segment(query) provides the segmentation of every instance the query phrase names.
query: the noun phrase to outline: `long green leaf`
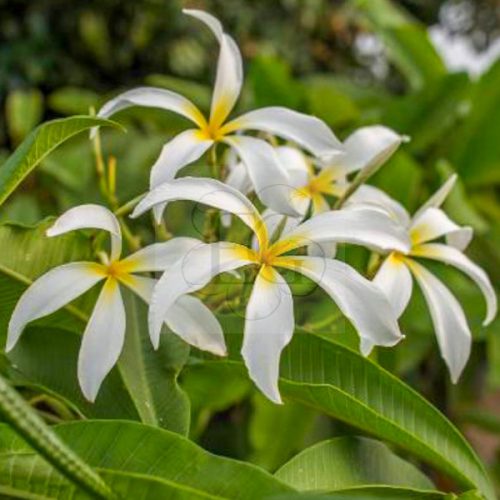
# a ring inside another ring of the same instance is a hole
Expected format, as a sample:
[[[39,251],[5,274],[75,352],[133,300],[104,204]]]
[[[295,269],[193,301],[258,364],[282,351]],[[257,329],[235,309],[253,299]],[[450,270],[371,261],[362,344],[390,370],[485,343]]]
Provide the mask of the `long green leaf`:
[[[137,475],[169,484],[175,492],[191,491],[213,497],[228,499],[252,499],[293,491],[290,487],[257,467],[230,459],[214,456],[178,434],[136,423],[115,421],[88,421],[63,424],[54,428],[59,437],[87,462],[98,470],[106,480],[117,471],[124,475]],[[31,450],[4,426],[0,426],[0,485],[64,499],[49,492],[58,490],[61,478],[53,476],[53,469],[38,455]],[[160,496],[156,498],[177,498],[177,496]],[[113,481],[109,481],[110,485],[119,492]],[[141,498],[128,494],[124,498]],[[27,470],[33,471],[30,475],[25,474]]]
[[[275,473],[276,477],[300,491],[318,490],[325,491],[333,491],[362,486],[374,486],[378,485],[407,487],[417,489],[432,489],[433,485],[429,479],[413,465],[403,460],[396,455],[384,444],[371,439],[356,437],[341,437],[318,443],[295,456]]]
[[[446,473],[466,489],[477,488],[489,499],[495,499],[490,480],[481,461],[455,426],[421,396],[401,381],[371,361],[334,342],[297,330],[292,341],[283,354],[280,372],[281,379],[280,388],[283,396],[308,405],[408,451]],[[234,317],[221,318],[225,325],[226,337],[230,346],[230,358],[240,361],[239,350],[242,327],[241,320]]]
[[[52,151],[58,146],[75,135],[96,126],[108,126],[121,127],[116,123],[111,121],[89,116],[75,116],[67,118],[54,120],[43,124],[32,131],[15,151],[0,168],[0,206],[5,201],[28,174]]]
[[[177,376],[188,358],[189,346],[171,332],[163,332],[159,349],[155,351],[152,346],[147,329],[147,307],[145,303],[124,289],[123,293],[127,312],[127,328],[124,348],[119,361],[119,370],[143,422],[148,424],[165,428],[185,435],[189,432],[190,416],[189,400],[187,396],[177,383]]]
[[[418,490],[405,488],[377,487],[363,487],[343,490],[335,492],[323,493],[313,493],[287,494],[270,497],[268,499],[277,500],[454,500],[459,498],[452,494],[447,494],[435,491]],[[478,500],[472,496],[469,500]]]

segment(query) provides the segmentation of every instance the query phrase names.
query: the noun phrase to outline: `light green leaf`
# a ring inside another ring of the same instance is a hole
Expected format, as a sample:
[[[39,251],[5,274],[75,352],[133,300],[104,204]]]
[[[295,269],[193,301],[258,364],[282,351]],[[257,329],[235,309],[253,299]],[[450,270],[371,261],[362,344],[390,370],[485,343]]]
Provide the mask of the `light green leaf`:
[[[439,78],[446,73],[445,67],[429,38],[423,25],[420,24],[401,8],[397,7],[391,0],[352,0],[353,4],[377,35],[381,38],[385,45],[390,59],[406,77],[412,88],[416,90],[421,88],[426,84]]]
[[[6,118],[9,134],[12,141],[16,144],[22,141],[27,134],[40,122],[43,112],[43,94],[37,89],[29,90],[14,90],[7,95],[6,102]]]
[[[359,488],[348,489],[336,492],[324,493],[313,493],[287,494],[274,496],[268,498],[274,500],[454,500],[458,498],[454,495],[433,491],[418,490],[402,488],[380,487],[363,487]]]
[[[123,294],[127,316],[127,329],[125,337],[125,344],[118,365],[120,373],[141,418],[144,423],[168,429],[183,434],[187,434],[189,430],[190,418],[189,400],[177,383],[177,376],[187,360],[189,353],[189,346],[171,332],[164,332],[161,337],[161,343],[159,349],[155,351],[152,346],[148,333],[147,322],[147,305],[130,292],[123,289]]]
[[[483,465],[471,447],[451,422],[421,396],[401,381],[371,361],[348,349],[337,344],[304,332],[297,330],[291,343],[283,353],[281,365],[281,394],[287,399],[295,400],[328,414],[383,440],[393,443],[406,450],[451,476],[464,488],[477,488],[489,499],[495,499],[491,483]],[[242,324],[237,317],[222,318],[225,325],[226,339],[230,346],[230,356],[239,361],[238,344],[241,339]]]
[[[22,143],[0,168],[0,206],[5,201],[28,174],[53,150],[68,139],[81,132],[96,126],[109,126],[120,127],[116,123],[111,121],[89,116],[74,116],[69,118],[59,119],[44,123],[31,132]]]
[[[56,434],[84,460],[99,471],[113,489],[118,489],[111,476],[118,471],[127,478],[138,475],[150,480],[168,484],[172,489],[172,496],[159,496],[155,498],[179,498],[173,494],[181,494],[180,498],[191,498],[185,493],[191,491],[196,499],[196,494],[223,499],[253,499],[291,491],[291,488],[257,467],[230,459],[214,456],[177,434],[136,423],[115,421],[86,421],[60,425],[55,427]],[[53,498],[66,498],[66,496],[57,496],[58,489],[63,481],[53,473],[53,469],[42,459],[12,434],[6,426],[0,426],[0,485],[24,491],[44,494]],[[126,498],[138,498],[127,493]],[[125,491],[122,483],[118,491]],[[134,484],[132,491],[139,491]],[[26,474],[27,469],[31,471],[30,475]]]
[[[319,490],[324,491],[333,491],[362,486],[400,486],[417,489],[432,489],[433,485],[429,479],[413,465],[403,460],[396,455],[384,444],[371,439],[356,437],[341,437],[318,443],[303,451],[294,457],[276,472],[275,476],[291,486],[301,491]]]

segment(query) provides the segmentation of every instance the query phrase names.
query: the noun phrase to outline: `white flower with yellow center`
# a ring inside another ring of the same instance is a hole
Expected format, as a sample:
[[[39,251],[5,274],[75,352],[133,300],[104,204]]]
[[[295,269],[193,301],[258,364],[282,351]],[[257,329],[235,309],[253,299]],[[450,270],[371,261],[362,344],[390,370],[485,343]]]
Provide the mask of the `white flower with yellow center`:
[[[131,216],[136,217],[155,206],[178,200],[192,200],[217,208],[237,216],[256,234],[259,248],[254,249],[231,242],[220,242],[201,245],[192,249],[160,278],[152,296],[149,312],[149,330],[154,347],[159,344],[161,327],[165,315],[173,303],[184,295],[202,289],[216,275],[250,265],[256,266],[258,271],[246,309],[242,355],[254,382],[267,397],[276,402],[281,402],[278,386],[279,362],[281,352],[291,339],[294,329],[293,303],[290,288],[276,268],[284,268],[300,273],[314,281],[335,301],[342,312],[355,326],[361,338],[361,349],[365,352],[365,344],[391,346],[398,342],[402,337],[389,301],[377,287],[345,263],[331,259],[288,254],[300,247],[313,243],[342,242],[364,245],[383,251],[395,246],[405,253],[409,247],[408,238],[384,212],[370,208],[326,212],[306,221],[274,243],[270,242],[266,226],[254,205],[239,191],[216,180],[185,177],[164,184],[151,191],[139,204]]]
[[[16,306],[9,324],[6,351],[13,349],[27,323],[51,314],[80,296],[99,282],[105,280],[104,284],[83,335],[78,361],[78,379],[83,393],[88,400],[94,401],[103,380],[118,360],[123,346],[126,324],[126,314],[119,285],[125,285],[145,301],[149,303],[156,280],[152,278],[133,274],[146,272],[163,271],[173,264],[187,252],[200,244],[199,240],[181,237],[167,242],[150,245],[121,260],[122,243],[120,225],[113,213],[103,206],[89,204],[72,208],[62,215],[46,233],[50,237],[60,235],[74,230],[90,228],[108,231],[111,237],[111,250],[109,255],[102,254],[102,263],[92,262],[81,262],[69,263],[50,270],[39,278],[24,292]],[[179,336],[190,343],[219,355],[225,355],[225,345],[221,327],[214,315],[201,301],[190,295],[175,300],[164,316],[164,322]]]
[[[239,96],[243,80],[243,71],[241,54],[234,40],[224,32],[221,23],[211,15],[199,10],[184,10],[185,13],[202,21],[215,35],[220,45],[220,51],[210,113],[208,119],[191,101],[178,94],[161,88],[143,87],[128,91],[107,102],[98,113],[98,117],[108,117],[117,112],[134,105],[160,108],[178,113],[194,123],[196,127],[184,131],[165,144],[159,157],[152,168],[150,181],[151,189],[175,177],[179,169],[197,160],[216,142],[223,142],[235,150],[243,162],[257,194],[263,203],[279,212],[296,215],[289,201],[289,182],[287,174],[280,164],[272,147],[264,140],[235,134],[235,132],[250,129],[272,133],[290,140],[310,151],[314,156],[328,158],[341,154],[342,145],[323,121],[282,107],[268,107],[252,111],[232,120],[227,120]],[[161,207],[155,207],[155,215],[161,213]]]
[[[486,273],[463,253],[472,238],[472,228],[457,226],[440,208],[456,181],[455,174],[411,217],[400,204],[374,187],[364,185],[351,199],[351,203],[359,203],[358,207],[374,206],[383,207],[406,230],[412,244],[410,251],[402,252],[395,249],[387,256],[374,279],[374,283],[386,293],[398,317],[405,311],[412,294],[412,274],[420,286],[428,306],[434,326],[441,353],[448,367],[453,383],[457,382],[465,366],[470,354],[472,340],[469,326],[462,308],[450,290],[434,275],[419,263],[417,259],[429,259],[441,262],[455,267],[464,273],[476,283],[485,297],[487,308],[486,317],[483,324],[487,326],[494,318],[497,311],[497,297]],[[446,244],[435,240],[445,237]]]
[[[282,164],[288,172],[292,188],[290,197],[293,205],[299,216],[292,217],[281,214],[270,208],[264,211],[263,218],[271,235],[284,223],[282,233],[285,234],[299,224],[309,212],[316,215],[331,209],[328,196],[342,197],[348,185],[348,175],[363,170],[376,168],[384,163],[407,138],[386,127],[378,125],[361,127],[351,134],[343,143],[345,155],[329,162],[320,162],[309,157],[296,147],[288,146],[280,146],[275,149]],[[225,182],[246,194],[253,190],[242,162],[230,166],[230,172]],[[310,250],[315,254],[333,256],[335,252],[335,245],[334,244],[313,245]],[[225,225],[229,224],[230,218],[226,216],[222,219]]]

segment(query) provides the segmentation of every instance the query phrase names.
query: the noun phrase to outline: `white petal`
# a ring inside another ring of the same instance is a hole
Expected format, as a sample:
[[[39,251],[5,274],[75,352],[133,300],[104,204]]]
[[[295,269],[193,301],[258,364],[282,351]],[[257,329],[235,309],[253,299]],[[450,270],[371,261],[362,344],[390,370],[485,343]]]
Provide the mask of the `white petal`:
[[[365,207],[354,210],[347,209],[327,212],[315,216],[300,225],[275,244],[284,248],[288,251],[311,243],[338,242],[357,244],[384,251],[396,250],[405,253],[409,251],[410,245],[407,233],[384,212]]]
[[[471,235],[471,228],[463,228],[459,226],[448,217],[441,209],[431,207],[420,213],[418,217],[414,217],[410,229],[410,235],[413,245],[416,245],[439,238],[446,235],[455,234],[456,239],[455,242],[468,245]]]
[[[404,227],[409,227],[410,223],[410,216],[406,209],[398,202],[389,196],[383,191],[371,185],[364,184],[357,189],[351,196],[345,206],[353,206],[356,204],[367,204],[381,207],[387,211],[390,215]]]
[[[225,181],[226,184],[236,189],[245,195],[252,191],[253,188],[252,183],[245,166],[242,162],[239,162],[229,168],[229,173]],[[235,150],[228,150],[231,151]]]
[[[254,187],[255,192],[263,204],[279,213],[295,216],[298,215],[293,205],[292,198],[293,191],[290,179],[286,171],[281,164],[277,155],[273,147],[263,140],[252,137],[240,136],[225,137],[224,142],[234,148],[244,164]]]
[[[361,345],[363,354],[367,355],[373,345],[393,346],[403,338],[398,326],[395,314],[388,300],[380,289],[374,284],[362,276],[350,266],[340,261],[315,257],[285,257],[275,265],[282,265],[306,276],[317,283],[336,303],[342,312],[353,324],[362,340]]]
[[[214,34],[220,44],[220,50],[217,68],[217,72],[212,101],[210,122],[217,125],[222,124],[234,106],[240,92],[243,80],[243,68],[241,55],[238,47],[234,40],[224,32],[221,23],[213,16],[203,11],[197,10],[184,9],[183,12],[198,19],[207,25]]]
[[[346,156],[339,162],[346,167],[346,172],[349,173],[366,168],[371,168],[382,164],[394,153],[405,138],[387,127],[377,125],[359,128],[344,141]]]
[[[184,177],[162,184],[147,194],[136,207],[131,216],[136,217],[149,210],[156,205],[177,200],[188,200],[214,207],[237,216],[258,235],[259,241],[263,244],[267,239],[265,226],[255,206],[239,191],[217,180],[206,178],[200,178]]]
[[[86,262],[78,262],[63,265],[50,270],[39,278],[23,293],[16,306],[9,323],[6,351],[10,351],[14,347],[27,323],[50,314],[54,312],[78,297],[104,278],[105,274],[97,264]]]
[[[275,149],[281,163],[288,173],[293,186],[297,188],[306,186],[312,172],[312,168],[303,152],[296,148],[288,146],[280,146]]]
[[[280,274],[269,266],[263,266],[257,277],[246,309],[244,337],[241,353],[249,372],[251,378],[262,392],[272,401],[278,404],[282,403],[278,387],[279,368],[281,352],[290,341],[294,330],[293,300],[289,286]]]
[[[188,343],[200,349],[208,351],[219,356],[225,356],[227,352],[221,325],[210,309],[201,302],[198,298],[187,295],[178,298],[166,313],[165,320],[167,325],[171,330]]]
[[[411,274],[407,267],[401,259],[392,254],[387,257],[378,271],[373,281],[385,294],[389,300],[398,319],[406,308],[411,297],[413,285]]]
[[[226,354],[226,350],[222,328],[214,314],[199,299],[184,294],[177,299],[166,313],[164,321],[170,329],[180,337],[190,344],[218,355],[222,356]],[[153,295],[154,289],[158,281],[152,278],[132,275],[128,275],[122,282],[139,296],[149,305]]]
[[[455,184],[457,179],[457,175],[453,173],[447,180],[414,214],[414,219],[418,218],[423,212],[430,208],[439,208],[443,203],[452,190]]]
[[[134,106],[140,106],[158,108],[174,112],[187,118],[196,124],[200,127],[206,126],[206,122],[202,114],[194,104],[184,97],[174,92],[160,88],[150,87],[139,87],[120,94],[103,105],[99,111],[97,116],[103,118],[107,118],[124,109]],[[93,129],[91,136],[95,134],[96,129]]]
[[[159,344],[159,340],[162,324],[170,308],[180,296],[199,290],[209,283],[213,277],[224,272],[231,271],[253,262],[248,249],[236,244],[224,242],[209,244],[202,244],[188,252],[184,258],[178,261],[167,271],[163,274],[156,285],[149,310],[149,330],[152,343],[156,349]],[[204,349],[208,347],[197,346]]]
[[[114,260],[118,259],[121,253],[121,229],[117,218],[110,210],[103,206],[92,204],[85,204],[70,209],[60,216],[46,232],[47,236],[51,237],[60,235],[74,230],[83,229],[101,229],[109,232],[111,236],[111,259]]]
[[[229,169],[229,173],[225,179],[224,183],[236,189],[246,195],[253,190],[252,182],[248,175],[245,165],[241,162],[236,162],[238,163],[228,165]],[[232,215],[226,212],[221,214],[221,222],[223,226],[227,228],[230,227]],[[236,154],[233,149],[228,149],[228,152],[237,158]]]
[[[307,115],[282,107],[266,107],[241,115],[227,126],[234,129],[253,129],[267,132],[290,140],[303,147],[319,158],[331,161],[336,157],[342,157],[344,149],[342,144],[323,121],[315,117]]]
[[[100,294],[82,338],[78,361],[78,377],[83,394],[92,403],[96,397],[103,380],[116,363],[122,350],[126,326],[126,319],[125,310],[118,283],[112,279],[106,282]]]
[[[200,135],[199,130],[190,129],[181,133],[165,144],[162,149],[160,155],[151,169],[150,178],[150,189],[153,189],[163,183],[174,179],[178,171],[182,168],[199,159],[210,147],[214,142],[211,140],[203,139]],[[166,202],[153,208],[155,219],[159,225],[166,206]]]
[[[471,347],[471,334],[463,310],[454,296],[442,282],[422,266],[414,261],[407,260],[408,264],[421,288],[430,311],[442,356],[448,367],[453,383],[457,382],[469,358]]]
[[[184,257],[187,252],[201,244],[200,240],[188,237],[177,237],[165,242],[152,244],[141,249],[121,261],[121,263],[130,267],[129,272],[133,272],[164,271],[178,260]]]
[[[485,298],[487,306],[487,313],[483,324],[486,325],[492,322],[497,312],[497,299],[495,291],[486,273],[465,255],[456,248],[437,243],[422,245],[416,248],[412,249],[411,256],[422,257],[437,260],[453,266],[460,270],[468,276],[475,282],[482,292]]]
[[[465,251],[468,246],[472,240],[474,232],[472,228],[473,227],[465,226],[464,227],[460,227],[460,229],[456,231],[448,233],[446,236],[446,240],[447,244],[461,251]]]

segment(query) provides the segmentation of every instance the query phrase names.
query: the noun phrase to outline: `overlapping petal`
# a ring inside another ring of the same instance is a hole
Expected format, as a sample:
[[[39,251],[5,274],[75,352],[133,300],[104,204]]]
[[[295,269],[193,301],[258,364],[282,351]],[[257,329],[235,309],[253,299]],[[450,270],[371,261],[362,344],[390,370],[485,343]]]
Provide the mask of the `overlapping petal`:
[[[147,194],[136,207],[131,216],[136,217],[149,210],[156,205],[177,200],[189,200],[217,208],[237,216],[256,233],[261,244],[267,241],[267,232],[264,224],[255,206],[239,191],[217,180],[205,178],[184,177],[161,185]]]
[[[15,308],[9,323],[6,350],[9,351],[14,347],[27,323],[51,314],[75,299],[106,277],[100,265],[87,262],[76,262],[57,267],[49,271],[36,280],[22,295]]]
[[[115,260],[119,258],[121,254],[122,241],[120,225],[116,217],[110,210],[103,206],[92,204],[85,204],[70,209],[60,216],[46,232],[47,236],[51,237],[60,235],[74,230],[83,229],[101,229],[109,232],[111,236],[111,260]]]
[[[241,352],[251,378],[257,386],[268,398],[276,403],[282,403],[278,387],[279,365],[281,352],[290,341],[294,330],[293,300],[289,286],[280,274],[270,266],[262,266],[254,284],[250,298],[246,309],[244,338]]]
[[[315,257],[297,257],[284,257],[277,259],[276,265],[294,270],[306,276],[318,284],[334,301],[345,316],[352,322],[361,338],[361,350],[364,355],[368,355],[374,345],[393,346],[403,338],[398,326],[395,314],[388,300],[380,289],[374,284],[362,276],[350,266],[340,261]]]
[[[397,317],[399,318],[406,308],[410,300],[413,288],[413,284],[411,274],[408,268],[402,259],[392,254],[390,254],[385,260],[378,271],[373,281],[384,293],[390,302]]]
[[[470,228],[463,228],[459,226],[448,217],[445,212],[438,208],[430,207],[413,218],[412,224],[410,228],[410,235],[413,245],[417,245],[443,237],[441,236],[457,235],[454,242],[461,247],[467,246],[472,235]]]
[[[483,293],[487,306],[487,313],[483,324],[487,325],[493,320],[497,312],[497,299],[495,291],[486,273],[465,255],[457,249],[443,244],[435,243],[428,243],[412,249],[412,255],[418,257],[422,257],[439,261],[453,266],[460,270],[474,281]]]
[[[366,168],[371,168],[375,166],[383,164],[397,149],[405,138],[388,128],[380,125],[360,127],[354,132],[344,141],[345,156],[340,163],[346,168],[346,174]]]
[[[307,115],[282,107],[267,107],[248,112],[225,125],[229,130],[238,130],[253,129],[268,132],[292,141],[309,151],[316,157],[330,161],[343,156],[343,147],[341,143],[324,122],[313,116]]]
[[[117,280],[108,279],[104,285],[83,335],[78,360],[78,379],[83,393],[88,400],[93,402],[105,377],[117,362],[123,346],[126,327],[126,318],[125,309]]]
[[[311,243],[340,242],[357,244],[384,251],[391,250],[397,250],[404,253],[408,252],[410,248],[410,242],[405,230],[385,213],[382,211],[364,207],[354,210],[346,209],[322,213],[306,221],[290,232],[280,241],[276,245],[276,251],[283,253]]]
[[[424,267],[412,260],[408,260],[408,264],[422,290],[430,311],[440,348],[441,354],[448,367],[453,383],[457,382],[469,358],[471,347],[471,333],[463,311],[457,300],[444,284]]]
[[[350,206],[366,204],[371,205],[385,209],[394,219],[404,227],[409,227],[410,223],[410,216],[406,209],[398,202],[389,196],[383,191],[371,185],[364,184],[357,189],[351,196],[345,206]]]
[[[128,271],[134,273],[141,272],[164,271],[172,265],[178,260],[184,257],[187,252],[201,244],[200,240],[188,237],[177,237],[165,242],[152,244],[141,249],[122,260],[121,263]]]
[[[179,261],[163,274],[156,286],[151,301],[149,312],[149,331],[154,348],[158,347],[162,323],[166,318],[168,311],[180,296],[196,291],[204,287],[215,275],[234,270],[255,261],[251,251],[243,246],[227,242],[220,242],[211,244],[202,244],[188,252],[184,258]]]
[[[281,164],[274,148],[264,141],[253,137],[237,136],[229,136],[224,139],[225,142],[234,148],[246,167],[249,176],[254,187],[255,192],[263,204],[279,213],[295,216],[299,215],[293,206],[292,199],[293,188],[291,185],[291,181],[286,171]]]

